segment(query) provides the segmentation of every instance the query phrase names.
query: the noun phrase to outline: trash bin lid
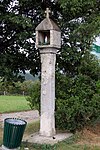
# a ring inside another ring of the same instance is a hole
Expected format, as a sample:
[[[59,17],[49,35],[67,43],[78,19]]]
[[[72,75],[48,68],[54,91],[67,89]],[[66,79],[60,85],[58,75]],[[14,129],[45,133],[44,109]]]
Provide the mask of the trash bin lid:
[[[13,118],[9,118],[5,120],[7,121],[6,122],[10,123],[11,124],[18,125],[22,125],[26,124],[26,121],[19,119]]]

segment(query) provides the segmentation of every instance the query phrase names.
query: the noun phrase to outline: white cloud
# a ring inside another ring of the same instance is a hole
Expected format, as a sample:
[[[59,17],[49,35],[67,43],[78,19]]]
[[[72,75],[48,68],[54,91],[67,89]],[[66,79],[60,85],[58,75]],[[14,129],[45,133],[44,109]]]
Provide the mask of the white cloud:
[[[99,46],[100,46],[100,36],[96,38],[96,42],[93,43]]]

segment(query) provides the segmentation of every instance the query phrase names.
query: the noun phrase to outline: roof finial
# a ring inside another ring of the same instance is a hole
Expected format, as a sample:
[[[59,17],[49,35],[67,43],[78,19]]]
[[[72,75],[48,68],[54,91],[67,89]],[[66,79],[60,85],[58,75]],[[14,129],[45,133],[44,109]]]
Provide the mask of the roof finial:
[[[51,13],[50,9],[48,8],[47,7],[45,12],[46,14],[46,18],[49,18],[49,13]]]

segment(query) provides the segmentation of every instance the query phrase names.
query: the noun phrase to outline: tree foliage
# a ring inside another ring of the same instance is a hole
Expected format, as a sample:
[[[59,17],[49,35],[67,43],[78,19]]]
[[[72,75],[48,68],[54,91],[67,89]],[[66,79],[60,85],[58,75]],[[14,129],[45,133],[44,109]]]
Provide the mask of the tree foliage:
[[[4,79],[16,81],[19,72],[25,72],[26,69],[30,70],[33,75],[40,73],[40,62],[39,51],[35,47],[35,28],[40,21],[44,18],[44,12],[47,6],[52,10],[52,18],[57,22],[61,29],[62,33],[62,47],[61,51],[58,56],[57,63],[60,70],[65,70],[67,64],[67,70],[68,74],[73,74],[75,72],[82,56],[88,48],[89,48],[94,36],[98,35],[100,32],[100,0],[94,0],[81,1],[74,0],[70,1],[62,0],[57,1],[45,0],[42,1],[38,0],[37,1],[33,0],[2,0],[0,3],[0,76],[4,76]],[[67,56],[67,61],[66,59]]]
[[[9,81],[3,81],[5,82],[1,81],[0,84],[0,95],[24,95],[22,96],[30,94],[29,93],[30,87],[32,89],[34,82],[35,81],[28,80],[30,81],[19,82],[21,81],[15,82],[13,82],[13,83]]]

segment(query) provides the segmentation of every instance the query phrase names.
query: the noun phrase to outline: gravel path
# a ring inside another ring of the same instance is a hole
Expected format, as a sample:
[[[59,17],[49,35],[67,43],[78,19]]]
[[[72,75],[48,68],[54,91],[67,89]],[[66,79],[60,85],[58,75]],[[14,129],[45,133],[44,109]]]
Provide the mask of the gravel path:
[[[36,110],[31,110],[29,111],[18,112],[12,113],[6,113],[0,114],[0,124],[2,124],[3,123],[5,118],[17,118],[25,120],[27,123],[30,123],[34,121],[39,120],[39,112]]]

